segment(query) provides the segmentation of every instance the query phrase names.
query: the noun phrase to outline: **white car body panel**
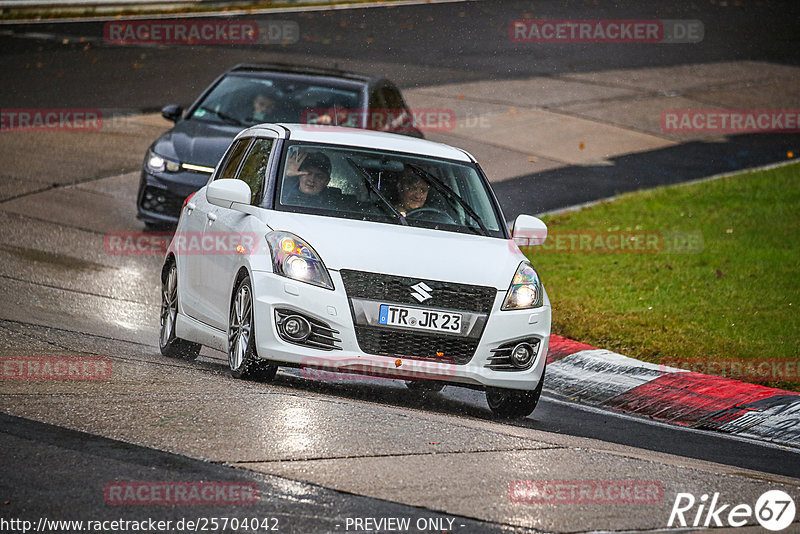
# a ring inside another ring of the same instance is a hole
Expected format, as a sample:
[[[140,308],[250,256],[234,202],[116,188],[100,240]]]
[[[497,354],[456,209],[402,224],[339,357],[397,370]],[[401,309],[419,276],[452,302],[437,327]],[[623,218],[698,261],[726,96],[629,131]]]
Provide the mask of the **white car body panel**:
[[[459,283],[491,286],[504,291],[508,289],[512,277],[520,262],[527,261],[511,240],[382,223],[342,219],[331,225],[331,217],[285,212],[271,212],[268,220],[272,229],[291,231],[306,241],[319,253],[328,269],[349,269],[439,280]]]

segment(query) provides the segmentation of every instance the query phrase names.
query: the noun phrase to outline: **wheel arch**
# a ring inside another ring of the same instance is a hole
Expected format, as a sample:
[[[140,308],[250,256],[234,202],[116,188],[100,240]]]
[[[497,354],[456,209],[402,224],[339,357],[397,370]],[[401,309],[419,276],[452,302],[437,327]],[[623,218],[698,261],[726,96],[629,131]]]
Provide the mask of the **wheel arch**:
[[[166,258],[162,266],[161,273],[161,278],[162,285],[165,281],[170,268],[173,264],[177,265],[176,259],[174,253],[169,253]]]

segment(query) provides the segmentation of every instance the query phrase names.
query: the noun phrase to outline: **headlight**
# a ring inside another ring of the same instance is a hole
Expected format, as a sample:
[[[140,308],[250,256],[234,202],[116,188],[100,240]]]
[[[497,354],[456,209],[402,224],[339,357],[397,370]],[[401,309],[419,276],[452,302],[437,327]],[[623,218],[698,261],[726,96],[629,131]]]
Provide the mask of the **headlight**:
[[[149,150],[147,158],[147,167],[150,172],[164,172],[165,170],[169,172],[176,172],[180,170],[180,163],[162,157]]]
[[[266,239],[270,247],[274,273],[296,280],[334,290],[332,281],[327,270],[322,261],[314,250],[300,238],[288,232],[277,231],[266,234]]]
[[[533,267],[527,262],[522,262],[519,266],[508,290],[507,296],[502,306],[502,310],[524,309],[540,307],[543,303],[543,289],[537,273]]]

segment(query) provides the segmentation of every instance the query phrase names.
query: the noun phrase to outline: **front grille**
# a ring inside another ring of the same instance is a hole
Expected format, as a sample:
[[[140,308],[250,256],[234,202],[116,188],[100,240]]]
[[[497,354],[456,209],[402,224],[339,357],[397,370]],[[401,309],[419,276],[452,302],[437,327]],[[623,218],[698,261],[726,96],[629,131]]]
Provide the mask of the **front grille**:
[[[406,304],[410,305],[485,313],[491,312],[497,292],[495,288],[381,274],[341,269],[340,273],[347,293],[350,298],[359,298],[375,300],[390,303]],[[430,288],[431,298],[421,302],[414,298],[412,286],[422,282]]]
[[[184,199],[169,192],[163,189],[156,188],[151,186],[146,186],[141,196],[140,203],[143,210],[171,216],[178,216],[180,212]]]
[[[508,342],[503,344],[496,348],[491,350],[492,355],[489,357],[485,367],[493,370],[502,371],[522,371],[527,369],[520,369],[513,364],[510,357],[512,350],[520,343],[527,342],[532,346],[536,354],[531,361],[535,362],[537,355],[538,357],[540,340],[537,338],[531,338]]]
[[[358,343],[362,351],[377,355],[425,360],[456,364],[464,364],[468,363],[476,351],[479,341],[475,339],[469,339],[431,334],[424,334],[365,326],[356,326],[355,331]]]

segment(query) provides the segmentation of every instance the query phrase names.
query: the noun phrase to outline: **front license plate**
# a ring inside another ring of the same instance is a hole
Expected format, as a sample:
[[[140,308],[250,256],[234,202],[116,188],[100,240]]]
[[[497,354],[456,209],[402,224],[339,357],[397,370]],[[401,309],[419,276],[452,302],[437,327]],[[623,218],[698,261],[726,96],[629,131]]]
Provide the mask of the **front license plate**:
[[[382,304],[379,310],[379,325],[394,326],[450,333],[460,333],[462,325],[462,314]]]

